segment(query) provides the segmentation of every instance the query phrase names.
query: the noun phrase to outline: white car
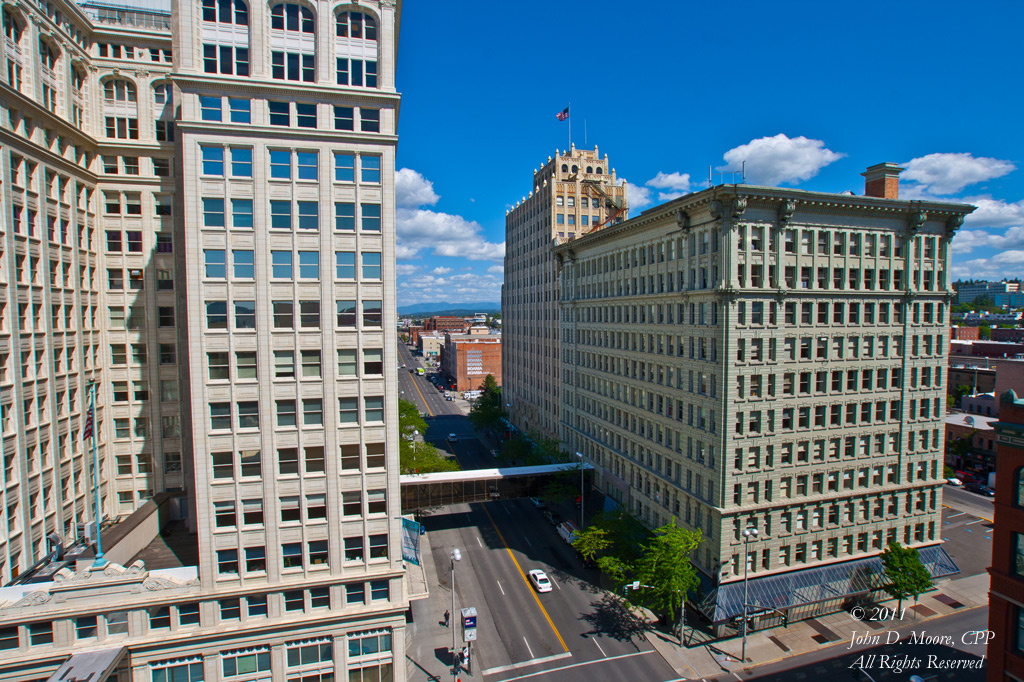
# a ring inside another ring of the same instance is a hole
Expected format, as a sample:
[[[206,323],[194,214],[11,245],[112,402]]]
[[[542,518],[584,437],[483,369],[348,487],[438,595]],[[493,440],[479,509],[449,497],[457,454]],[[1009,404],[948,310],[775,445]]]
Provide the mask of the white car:
[[[448,435],[448,441],[454,443],[458,441],[458,437],[455,433],[451,433],[449,434]]]
[[[963,485],[962,481],[958,478],[954,477],[946,478],[946,483],[952,486],[961,486]]]
[[[548,592],[552,591],[552,584],[544,571],[538,569],[529,570],[528,576],[535,589],[540,593]]]

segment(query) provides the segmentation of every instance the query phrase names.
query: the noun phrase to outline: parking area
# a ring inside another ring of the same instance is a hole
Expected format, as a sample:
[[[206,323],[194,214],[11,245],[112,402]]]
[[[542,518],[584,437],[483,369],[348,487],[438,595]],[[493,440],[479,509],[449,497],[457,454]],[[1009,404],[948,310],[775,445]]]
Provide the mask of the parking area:
[[[984,573],[991,564],[992,548],[992,523],[984,518],[951,508],[944,508],[942,515],[942,537],[945,542],[943,547],[953,559],[962,572],[956,578],[961,578]]]

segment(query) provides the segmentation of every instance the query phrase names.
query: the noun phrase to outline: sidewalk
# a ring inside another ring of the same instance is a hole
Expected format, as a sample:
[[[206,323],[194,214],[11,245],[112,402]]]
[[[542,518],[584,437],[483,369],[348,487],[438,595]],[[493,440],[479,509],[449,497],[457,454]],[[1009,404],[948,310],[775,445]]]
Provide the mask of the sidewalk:
[[[420,556],[421,563],[419,567],[407,563],[407,576],[406,588],[409,592],[411,617],[406,626],[406,652],[407,680],[449,680],[451,673],[450,649],[452,645],[451,627],[455,627],[459,619],[455,614],[451,614],[450,627],[446,629],[441,623],[445,611],[451,609],[451,594],[449,580],[439,581],[430,542],[430,533],[420,536]]]
[[[677,640],[653,629],[646,634],[648,640],[681,678],[689,680],[714,677],[723,673],[736,673],[745,668],[752,668],[849,642],[854,631],[863,632],[867,629],[883,630],[886,626],[880,623],[860,621],[843,611],[794,623],[785,628],[780,627],[748,633],[746,652],[748,661],[745,666],[739,662],[742,645],[741,637],[713,642],[710,646],[700,645],[690,648],[681,648]],[[920,598],[915,608],[912,600],[903,600],[907,615],[901,626],[913,621],[912,613],[916,611],[916,622],[920,623],[958,611],[988,604],[989,575],[985,573],[942,583],[936,590]],[[890,600],[883,603],[890,608],[896,607],[896,600]]]

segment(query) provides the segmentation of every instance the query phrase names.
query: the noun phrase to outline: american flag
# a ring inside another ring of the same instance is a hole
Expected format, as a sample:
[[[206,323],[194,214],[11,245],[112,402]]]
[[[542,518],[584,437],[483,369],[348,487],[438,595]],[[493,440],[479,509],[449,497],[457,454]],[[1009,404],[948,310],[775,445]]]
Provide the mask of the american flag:
[[[556,115],[557,119],[560,121],[566,121],[569,117],[569,107],[566,107],[565,109]]]
[[[90,400],[90,404],[83,430],[83,439],[88,439],[93,436],[94,420],[94,406]]]

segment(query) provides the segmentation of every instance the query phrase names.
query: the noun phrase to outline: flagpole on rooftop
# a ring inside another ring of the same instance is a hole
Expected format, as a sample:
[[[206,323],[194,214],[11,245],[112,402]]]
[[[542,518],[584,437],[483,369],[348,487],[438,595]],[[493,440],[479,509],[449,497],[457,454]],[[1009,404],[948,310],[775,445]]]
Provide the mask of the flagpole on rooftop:
[[[94,517],[96,540],[96,550],[93,568],[101,568],[107,563],[103,554],[101,532],[101,502],[99,476],[99,466],[95,414],[96,390],[97,385],[94,381],[90,386],[90,418],[92,442],[93,466]]]
[[[567,110],[569,113],[568,119],[569,125],[569,148],[573,147],[572,146],[571,123],[571,102],[569,100]]]

